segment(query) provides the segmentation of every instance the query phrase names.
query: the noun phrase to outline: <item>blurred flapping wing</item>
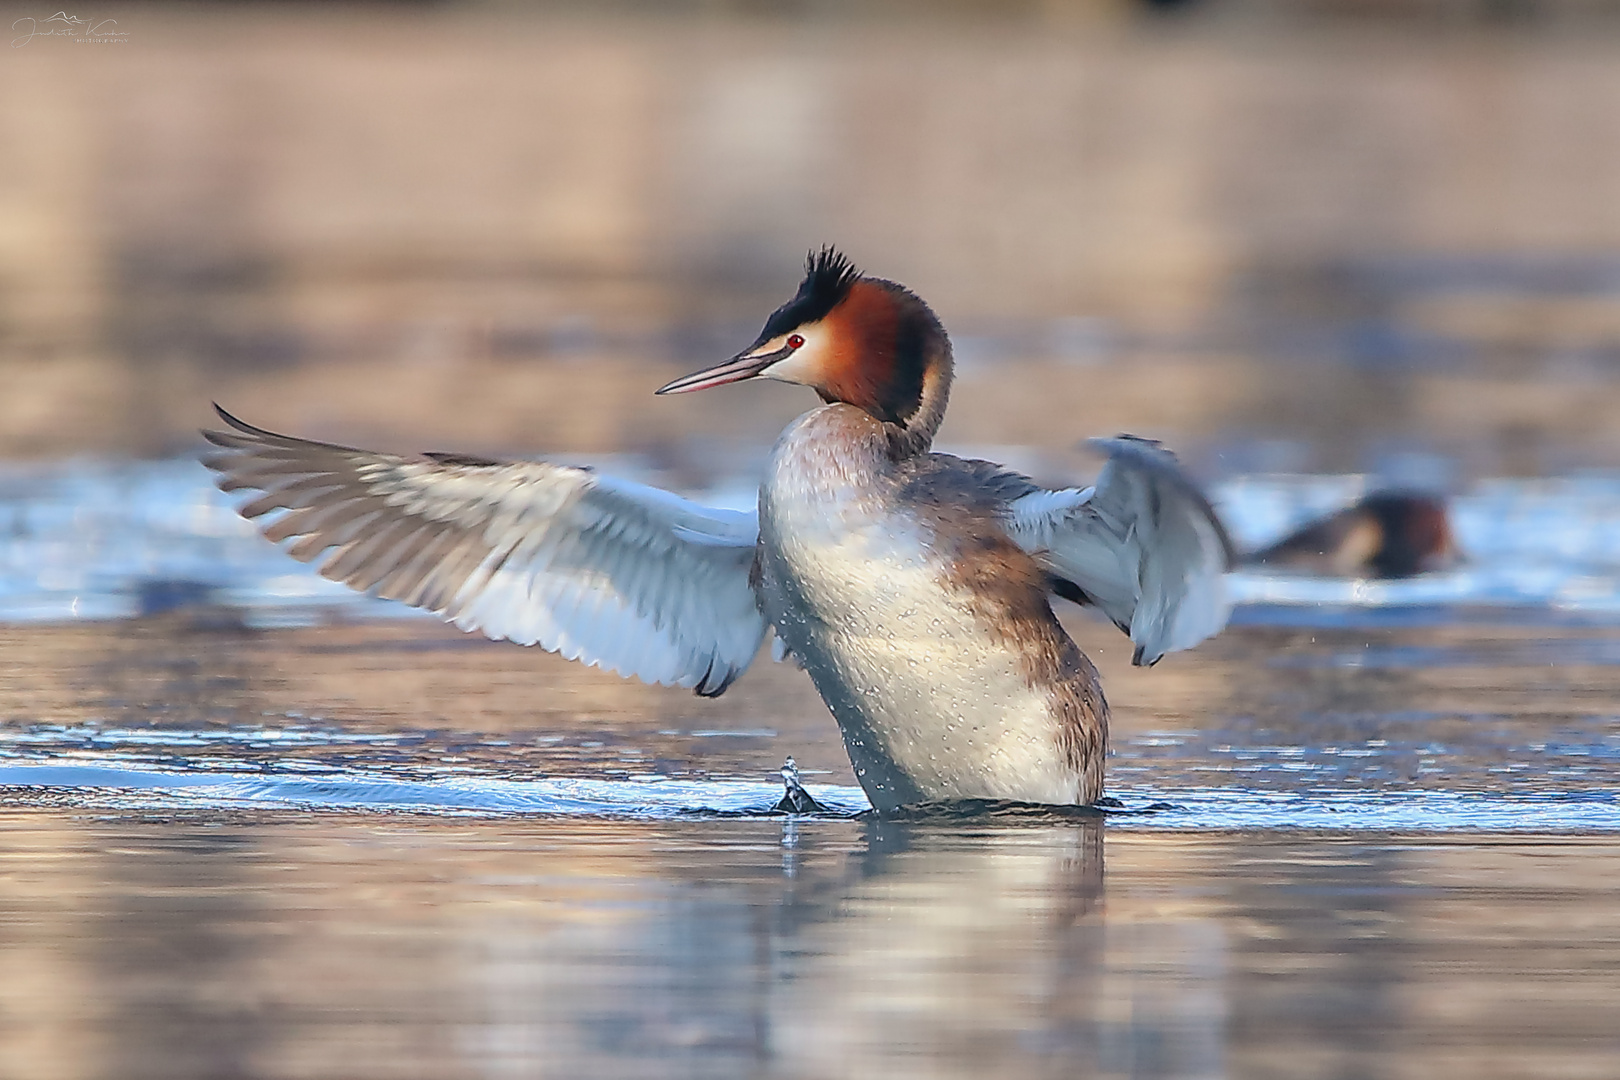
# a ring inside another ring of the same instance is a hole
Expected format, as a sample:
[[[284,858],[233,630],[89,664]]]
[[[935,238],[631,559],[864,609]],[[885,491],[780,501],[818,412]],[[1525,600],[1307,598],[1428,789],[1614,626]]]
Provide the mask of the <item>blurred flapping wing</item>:
[[[542,648],[648,682],[689,687],[706,696],[718,695],[751,663],[767,628],[749,580],[757,539],[757,520],[749,513],[708,508],[655,488],[597,475],[589,470],[539,462],[509,463],[453,455],[395,456],[292,438],[250,426],[215,406],[232,431],[202,433],[216,448],[202,458],[224,491],[256,489],[264,493],[239,509],[250,520],[281,511],[260,528],[271,541],[293,540],[288,553],[309,563],[330,549],[319,573],[360,590],[439,613],[465,629]]]
[[[1135,643],[1134,664],[1150,666],[1168,652],[1189,648],[1222,629],[1230,611],[1222,576],[1233,564],[1232,543],[1207,500],[1181,469],[1174,456],[1150,440],[1124,436],[1087,442],[1110,456],[1094,488],[1034,491],[1011,502],[1011,529],[1015,540],[1057,580],[1059,594],[1098,606]]]

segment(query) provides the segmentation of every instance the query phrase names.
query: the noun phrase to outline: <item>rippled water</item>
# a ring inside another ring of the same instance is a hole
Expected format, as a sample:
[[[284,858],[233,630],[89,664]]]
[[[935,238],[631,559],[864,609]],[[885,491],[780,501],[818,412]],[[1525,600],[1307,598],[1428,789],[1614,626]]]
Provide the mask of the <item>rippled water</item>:
[[[402,815],[168,815],[152,820],[35,811],[0,815],[0,914],[6,927],[0,1065],[12,1076],[485,1077],[489,1076],[830,1077],[1610,1076],[1618,1051],[1614,1009],[1620,973],[1620,842],[1614,838],[1311,836],[1267,830],[1209,835],[1115,831],[1110,823],[1021,824],[739,820],[671,822],[539,819],[426,820]]]
[[[871,819],[827,714],[798,670],[762,661],[718,701],[627,682],[532,651],[484,641],[329,585],[254,536],[190,462],[139,466],[79,464],[0,478],[0,1013],[0,1076],[127,1077],[792,1076],[1610,1076],[1620,1051],[1620,482],[1606,478],[1481,484],[1455,508],[1468,565],[1452,574],[1379,585],[1242,574],[1234,625],[1218,639],[1145,672],[1130,667],[1127,640],[1071,610],[1070,627],[1101,670],[1114,713],[1108,808],[1075,812],[975,805],[908,821]],[[1237,535],[1253,544],[1355,495],[1357,479],[1251,478],[1217,492]],[[828,814],[773,814],[790,753]]]

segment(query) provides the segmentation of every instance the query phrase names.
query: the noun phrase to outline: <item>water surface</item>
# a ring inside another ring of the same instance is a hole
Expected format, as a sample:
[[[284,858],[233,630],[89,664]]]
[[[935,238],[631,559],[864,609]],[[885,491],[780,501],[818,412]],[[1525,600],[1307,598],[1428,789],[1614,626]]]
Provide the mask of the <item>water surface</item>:
[[[1072,610],[1069,626],[1100,668],[1114,714],[1108,786],[1119,807],[1077,814],[1008,807],[894,821],[868,816],[833,724],[800,671],[763,660],[718,701],[628,682],[535,651],[483,640],[330,586],[252,535],[189,463],[133,467],[79,465],[7,478],[0,584],[0,1075],[37,1077],[952,1076],[1613,1076],[1620,1047],[1620,622],[1616,487],[1604,480],[1482,486],[1457,508],[1470,564],[1453,574],[1380,585],[1252,575],[1234,581],[1244,601],[1223,636],[1147,671],[1131,668],[1127,639]],[[1255,543],[1354,483],[1254,477],[1221,491],[1238,535]],[[781,762],[791,753],[829,814],[774,816]]]
[[[1079,1076],[1613,1075],[1620,969],[1620,846],[1614,836],[1567,838],[1129,832],[1099,822],[1036,826],[818,821],[441,820],[391,815],[187,814],[147,820],[31,810],[0,814],[0,915],[8,926],[1,1063],[9,1076],[471,1077],[517,1075],[896,1077]]]

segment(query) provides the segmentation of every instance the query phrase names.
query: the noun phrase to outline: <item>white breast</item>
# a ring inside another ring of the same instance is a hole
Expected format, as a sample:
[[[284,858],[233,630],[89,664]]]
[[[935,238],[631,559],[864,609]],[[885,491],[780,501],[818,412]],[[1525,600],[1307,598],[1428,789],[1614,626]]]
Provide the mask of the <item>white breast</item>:
[[[1053,803],[1076,802],[1081,781],[1058,747],[1058,726],[1046,688],[1032,687],[1020,658],[975,612],[969,594],[954,582],[928,526],[892,496],[887,457],[849,439],[828,406],[801,417],[778,441],[761,495],[762,589],[769,618],[808,671],[838,722],[861,784],[879,810],[926,800],[994,798]]]

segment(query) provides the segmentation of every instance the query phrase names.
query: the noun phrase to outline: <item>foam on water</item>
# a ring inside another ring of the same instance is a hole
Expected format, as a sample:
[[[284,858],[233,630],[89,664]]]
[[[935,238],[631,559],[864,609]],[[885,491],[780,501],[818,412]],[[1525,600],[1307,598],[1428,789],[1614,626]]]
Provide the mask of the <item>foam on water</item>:
[[[531,815],[662,820],[773,814],[783,791],[778,783],[732,779],[679,780],[655,776],[609,779],[568,776],[522,780],[436,773],[430,766],[414,766],[404,775],[316,767],[284,757],[162,758],[163,768],[153,767],[157,750],[232,742],[245,749],[289,740],[282,731],[100,733],[94,749],[50,750],[41,745],[54,733],[42,732],[33,740],[9,738],[0,767],[0,783],[12,805],[68,800],[86,808],[117,811],[245,810],[275,808],[408,813],[484,817]],[[1311,829],[1411,832],[1620,832],[1620,795],[1603,789],[1486,791],[1421,789],[1397,784],[1378,791],[1364,788],[1167,787],[1131,783],[1114,785],[1109,793],[1122,804],[1107,813],[1112,826],[1180,830]],[[868,812],[870,805],[858,787],[817,784],[811,792],[836,817]],[[996,807],[976,807],[951,812],[995,816]],[[327,732],[324,742],[339,743],[353,736]],[[287,750],[319,733],[300,732]],[[1021,808],[1023,819],[1043,811]]]
[[[1401,789],[1387,792],[1312,790],[1306,791],[1259,791],[1230,787],[1165,790],[1142,787],[1116,787],[1112,793],[1128,805],[1143,802],[1160,807],[1151,816],[1133,818],[1130,824],[1165,829],[1214,829],[1373,830],[1397,832],[1620,832],[1620,796],[1608,791],[1564,792],[1498,792]]]
[[[770,813],[782,794],[781,785],[740,781],[686,781],[655,777],[620,780],[565,778],[518,781],[458,777],[417,781],[361,774],[331,775],[169,772],[77,763],[0,765],[0,787],[70,790],[105,808],[167,810],[183,808],[248,809],[280,806],[330,810],[364,810],[481,816],[534,815],[658,819]],[[818,786],[814,794],[831,810],[847,816],[869,808],[860,789]]]

